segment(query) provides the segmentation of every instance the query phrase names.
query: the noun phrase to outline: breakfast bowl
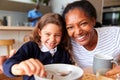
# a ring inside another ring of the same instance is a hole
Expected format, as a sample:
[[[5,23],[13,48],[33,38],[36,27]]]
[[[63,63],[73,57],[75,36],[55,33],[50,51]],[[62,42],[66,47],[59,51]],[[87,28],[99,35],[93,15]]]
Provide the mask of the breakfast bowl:
[[[45,65],[45,68],[47,75],[45,78],[42,78],[36,75],[34,75],[35,79],[36,80],[76,80],[82,77],[83,73],[83,70],[79,67],[74,65],[66,64],[47,64],[49,65]]]

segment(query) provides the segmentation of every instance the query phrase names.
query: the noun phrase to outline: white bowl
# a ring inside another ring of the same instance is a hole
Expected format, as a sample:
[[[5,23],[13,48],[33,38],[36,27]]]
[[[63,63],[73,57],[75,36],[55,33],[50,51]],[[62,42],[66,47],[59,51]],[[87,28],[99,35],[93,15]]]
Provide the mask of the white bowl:
[[[47,73],[47,75],[46,79],[43,79],[38,76],[35,76],[35,80],[76,80],[80,78],[83,74],[83,70],[79,67],[73,65],[65,64],[48,64],[50,65],[45,65],[45,69]]]

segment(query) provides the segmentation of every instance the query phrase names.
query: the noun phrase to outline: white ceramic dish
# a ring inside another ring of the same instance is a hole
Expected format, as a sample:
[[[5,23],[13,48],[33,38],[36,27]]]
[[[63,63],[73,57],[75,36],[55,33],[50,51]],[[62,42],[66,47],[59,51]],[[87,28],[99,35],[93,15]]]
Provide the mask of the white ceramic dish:
[[[47,77],[46,78],[48,79],[43,79],[37,76],[35,76],[35,80],[76,80],[80,78],[83,74],[83,70],[79,67],[73,65],[65,64],[48,64],[50,65],[45,65],[45,69],[47,72]]]

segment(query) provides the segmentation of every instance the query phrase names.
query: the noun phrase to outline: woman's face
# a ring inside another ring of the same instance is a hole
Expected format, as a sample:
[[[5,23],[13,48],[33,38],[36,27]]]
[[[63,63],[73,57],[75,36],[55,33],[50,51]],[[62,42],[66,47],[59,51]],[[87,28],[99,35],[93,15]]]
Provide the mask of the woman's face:
[[[39,34],[41,38],[41,43],[45,45],[48,49],[52,49],[56,47],[60,42],[62,37],[62,34],[61,27],[55,24],[49,23],[46,25],[45,25],[39,33]]]
[[[90,19],[84,12],[84,11],[77,8],[76,8],[72,10],[71,10],[66,14],[65,18],[66,22],[66,26],[69,36],[81,45],[84,45],[82,46],[89,44],[90,40],[94,37],[92,37],[94,32],[93,26],[95,25],[95,19]]]

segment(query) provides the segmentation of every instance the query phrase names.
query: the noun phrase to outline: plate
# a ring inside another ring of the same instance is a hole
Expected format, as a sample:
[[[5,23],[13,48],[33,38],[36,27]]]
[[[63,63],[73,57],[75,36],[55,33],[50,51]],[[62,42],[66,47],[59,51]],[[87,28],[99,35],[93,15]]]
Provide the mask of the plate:
[[[66,64],[48,64],[50,65],[45,65],[45,69],[47,73],[47,75],[46,80],[76,80],[80,78],[83,74],[83,71],[80,67],[72,65]],[[41,79],[37,77],[38,78],[34,80],[41,80]]]

